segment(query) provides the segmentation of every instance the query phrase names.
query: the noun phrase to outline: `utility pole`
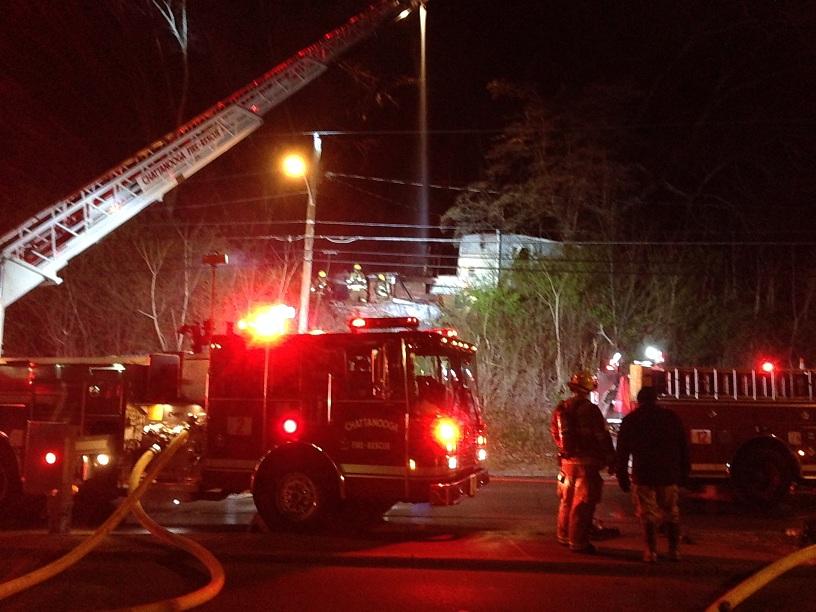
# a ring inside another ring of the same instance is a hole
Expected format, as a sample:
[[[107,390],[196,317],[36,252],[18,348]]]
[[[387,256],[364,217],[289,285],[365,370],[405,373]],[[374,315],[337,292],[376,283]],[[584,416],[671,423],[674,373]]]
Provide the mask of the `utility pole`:
[[[300,294],[298,326],[298,333],[305,333],[309,327],[309,308],[311,288],[311,281],[314,250],[315,221],[316,217],[316,201],[319,173],[320,160],[322,152],[322,143],[319,133],[315,132],[313,136],[313,149],[311,166],[303,176],[308,196],[304,237],[304,248]]]

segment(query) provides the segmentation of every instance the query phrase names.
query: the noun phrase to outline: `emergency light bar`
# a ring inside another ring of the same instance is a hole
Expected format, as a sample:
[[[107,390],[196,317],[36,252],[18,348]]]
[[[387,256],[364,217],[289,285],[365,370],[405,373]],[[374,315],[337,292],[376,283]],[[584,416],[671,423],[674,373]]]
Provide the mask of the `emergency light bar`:
[[[349,320],[349,329],[354,332],[370,329],[384,329],[395,328],[418,329],[419,325],[419,319],[415,317],[393,317],[367,318],[357,317]]]
[[[457,330],[449,328],[434,328],[429,330],[430,332],[439,334],[448,338],[452,338],[458,336]]]

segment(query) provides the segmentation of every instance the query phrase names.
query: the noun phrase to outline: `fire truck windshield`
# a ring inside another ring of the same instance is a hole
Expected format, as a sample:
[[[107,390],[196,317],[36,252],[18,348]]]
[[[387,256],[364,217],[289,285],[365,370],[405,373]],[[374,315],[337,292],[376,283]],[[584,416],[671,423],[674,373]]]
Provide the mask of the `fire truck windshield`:
[[[461,411],[480,422],[481,418],[477,395],[475,371],[472,357],[458,352],[451,353],[428,350],[417,350],[410,355],[413,366],[413,396],[418,405],[424,401],[443,406],[455,411]]]

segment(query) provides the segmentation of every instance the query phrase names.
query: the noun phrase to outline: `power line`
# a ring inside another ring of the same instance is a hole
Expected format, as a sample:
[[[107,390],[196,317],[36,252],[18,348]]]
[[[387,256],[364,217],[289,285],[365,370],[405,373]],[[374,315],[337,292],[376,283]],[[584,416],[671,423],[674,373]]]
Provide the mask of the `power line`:
[[[353,221],[327,221],[317,220],[315,225],[388,228],[401,229],[433,229],[443,231],[451,229],[446,226],[438,225],[409,224],[397,223],[363,222]],[[242,226],[265,225],[304,225],[304,219],[298,220],[269,220],[247,221],[218,221],[196,222],[194,227],[223,227]],[[143,227],[177,227],[178,224],[171,222],[144,223]]]
[[[198,204],[179,205],[179,210],[210,208],[232,204],[237,204],[261,202],[272,200],[284,199],[296,196],[303,196],[308,193],[305,191],[294,191],[275,195],[246,198],[236,198],[219,202],[214,202]]]
[[[482,189],[467,186],[463,187],[437,184],[425,184],[425,183],[400,179],[377,177],[368,176],[335,172],[325,172],[324,175],[327,179],[342,178],[348,178],[373,182],[403,185],[417,187],[426,187],[435,189],[464,192],[479,193],[485,193],[493,195],[500,195],[504,193],[503,191]]]
[[[769,246],[780,246],[784,247],[801,246],[816,247],[816,241],[662,241],[629,241],[625,240],[593,241],[570,241],[552,241],[553,246],[572,247],[601,246],[642,246],[659,247],[663,246],[684,247],[729,247],[742,246],[746,247]],[[432,238],[401,236],[330,235],[329,235],[322,234],[315,235],[315,239],[322,239],[344,243],[362,241],[403,242],[423,242],[449,244],[455,245],[462,243],[462,238]],[[248,235],[223,237],[229,240],[275,240],[291,242],[302,240],[304,235],[268,235]]]

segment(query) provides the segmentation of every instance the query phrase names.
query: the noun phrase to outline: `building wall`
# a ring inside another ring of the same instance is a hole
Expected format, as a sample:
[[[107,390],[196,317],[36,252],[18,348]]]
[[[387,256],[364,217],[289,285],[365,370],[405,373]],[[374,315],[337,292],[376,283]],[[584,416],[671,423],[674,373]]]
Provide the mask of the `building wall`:
[[[496,232],[464,235],[460,243],[457,275],[462,286],[496,285],[500,274],[500,270],[509,268],[514,260],[525,250],[532,257],[552,256],[560,252],[561,244],[555,241],[517,234],[505,234]]]

